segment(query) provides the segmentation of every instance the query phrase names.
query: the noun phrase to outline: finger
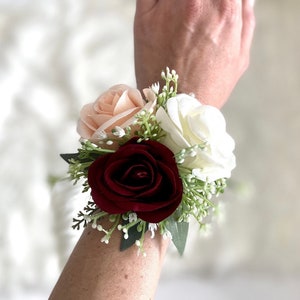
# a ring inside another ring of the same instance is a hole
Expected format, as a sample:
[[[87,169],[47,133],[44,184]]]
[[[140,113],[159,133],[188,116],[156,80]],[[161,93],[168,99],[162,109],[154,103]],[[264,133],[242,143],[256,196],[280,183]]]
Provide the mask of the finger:
[[[255,0],[243,0],[242,5],[242,13],[243,23],[241,41],[241,49],[244,53],[246,50],[246,52],[250,51],[251,46],[254,33],[255,25],[254,4]]]
[[[136,0],[136,13],[139,14],[143,14],[148,12],[156,5],[159,0]]]

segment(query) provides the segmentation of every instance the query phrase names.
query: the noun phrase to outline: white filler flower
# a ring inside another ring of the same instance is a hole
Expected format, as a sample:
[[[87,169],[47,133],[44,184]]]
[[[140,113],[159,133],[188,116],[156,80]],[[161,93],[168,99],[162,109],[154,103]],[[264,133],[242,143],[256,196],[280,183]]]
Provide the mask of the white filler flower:
[[[226,123],[223,115],[217,108],[207,105],[203,105],[196,99],[186,94],[180,94],[167,100],[166,111],[161,106],[157,111],[156,116],[162,128],[166,132],[166,136],[159,141],[172,150],[174,155],[183,149],[189,148],[195,145],[202,145],[206,142],[206,146],[204,150],[199,147],[193,147],[193,154],[184,159],[183,166],[193,169],[193,175],[201,180],[211,182],[221,178],[230,178],[232,169],[236,166],[234,153],[233,152],[235,145],[234,141],[230,135],[226,132]]]

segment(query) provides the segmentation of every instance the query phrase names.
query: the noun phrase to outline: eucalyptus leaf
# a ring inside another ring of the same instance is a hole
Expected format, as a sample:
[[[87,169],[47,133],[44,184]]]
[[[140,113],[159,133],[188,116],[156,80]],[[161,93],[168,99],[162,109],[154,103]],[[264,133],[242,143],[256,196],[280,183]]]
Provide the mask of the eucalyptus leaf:
[[[170,232],[172,236],[172,240],[180,255],[182,256],[185,248],[189,227],[189,223],[185,222],[177,222],[174,217],[170,217],[166,226],[166,227]]]
[[[66,162],[70,164],[71,163],[70,160],[75,159],[75,160],[78,159],[79,155],[79,153],[68,153],[64,154],[60,154],[60,155]]]
[[[127,249],[133,245],[134,243],[135,245],[136,240],[138,240],[141,238],[142,234],[142,232],[140,232],[137,230],[138,224],[135,225],[129,228],[128,233],[128,238],[126,239],[125,240],[124,235],[122,235],[120,247],[120,251],[123,251]],[[124,225],[123,223],[122,225]]]

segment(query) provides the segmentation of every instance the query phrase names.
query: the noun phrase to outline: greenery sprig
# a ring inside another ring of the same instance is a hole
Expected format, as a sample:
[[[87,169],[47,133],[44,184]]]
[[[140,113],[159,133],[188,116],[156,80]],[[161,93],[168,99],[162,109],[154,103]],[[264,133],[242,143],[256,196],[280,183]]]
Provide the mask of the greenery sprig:
[[[171,70],[167,67],[165,73],[164,70],[161,74],[161,78],[165,81],[165,84],[162,89],[161,93],[158,92],[159,88],[158,84],[152,89],[157,92],[156,94],[157,98],[158,106],[163,106],[161,107],[165,108],[167,100],[177,95],[178,83],[178,74],[174,71],[176,70],[169,71]]]
[[[84,186],[83,192],[87,192],[89,190],[89,186],[87,180],[88,169],[95,159],[102,155],[115,152],[114,150],[104,149],[97,146],[89,141],[82,141],[81,144],[81,148],[79,148],[77,153],[65,154],[60,154],[61,157],[69,164],[69,168],[68,173],[70,175],[70,179],[76,184],[79,180],[83,179],[83,188]]]

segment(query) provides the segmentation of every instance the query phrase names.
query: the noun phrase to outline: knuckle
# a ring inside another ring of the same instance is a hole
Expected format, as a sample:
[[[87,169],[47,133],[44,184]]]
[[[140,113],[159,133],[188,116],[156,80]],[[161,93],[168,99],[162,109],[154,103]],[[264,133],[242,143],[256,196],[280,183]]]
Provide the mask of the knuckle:
[[[234,24],[241,19],[241,12],[238,5],[232,1],[222,1],[220,6],[219,9],[219,13],[220,19],[224,21],[227,24]]]
[[[244,7],[243,8],[243,21],[249,24],[250,27],[254,28],[256,25],[256,20],[253,8],[254,7],[246,6]]]
[[[254,29],[256,26],[256,20],[255,16],[253,12],[248,12],[250,13],[246,13],[245,19],[246,17],[247,23],[248,23],[250,27]]]
[[[202,8],[203,4],[201,1],[193,0],[187,0],[189,1],[184,1],[184,6],[185,16],[187,20],[193,20],[198,19],[202,11]]]

